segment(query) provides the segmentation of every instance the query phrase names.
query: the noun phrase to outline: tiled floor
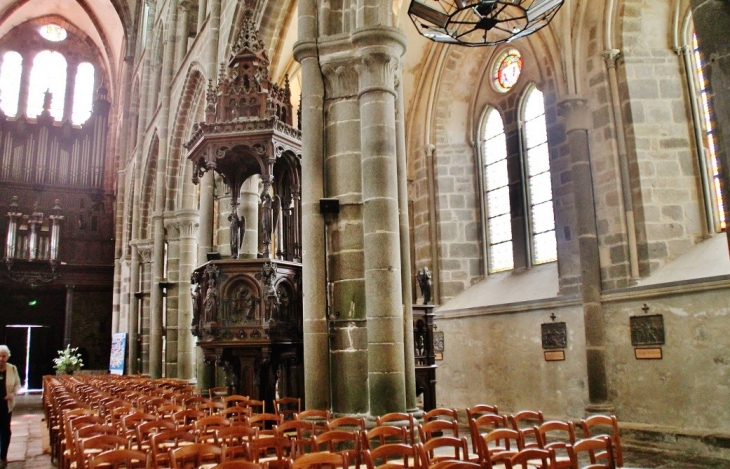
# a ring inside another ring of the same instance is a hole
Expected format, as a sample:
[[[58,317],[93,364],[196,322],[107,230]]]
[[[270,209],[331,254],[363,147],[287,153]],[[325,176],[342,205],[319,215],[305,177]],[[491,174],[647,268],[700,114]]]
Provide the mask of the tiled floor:
[[[50,469],[56,467],[51,462],[49,453],[43,451],[47,446],[47,434],[42,412],[40,394],[19,396],[12,418],[12,435],[10,449],[8,457],[9,462],[8,469]],[[684,454],[669,454],[637,449],[630,447],[624,447],[624,463],[626,468],[667,469],[730,469],[730,461],[700,458]]]

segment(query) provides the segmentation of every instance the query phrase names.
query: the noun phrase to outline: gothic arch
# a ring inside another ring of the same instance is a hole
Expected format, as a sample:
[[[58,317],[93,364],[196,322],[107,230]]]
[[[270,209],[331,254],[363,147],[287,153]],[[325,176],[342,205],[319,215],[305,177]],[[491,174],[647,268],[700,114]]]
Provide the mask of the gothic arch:
[[[156,189],[156,177],[159,152],[159,136],[155,133],[149,148],[146,164],[141,186],[142,190],[139,203],[140,207],[139,239],[148,239],[152,234],[152,216],[154,209],[154,205]]]

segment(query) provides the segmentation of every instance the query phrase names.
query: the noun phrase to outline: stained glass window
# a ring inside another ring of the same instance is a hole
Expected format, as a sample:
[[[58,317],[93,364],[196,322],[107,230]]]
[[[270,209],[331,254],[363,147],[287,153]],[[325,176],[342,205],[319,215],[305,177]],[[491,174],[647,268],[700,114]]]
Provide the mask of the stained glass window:
[[[17,52],[13,51],[9,51],[4,54],[0,71],[0,92],[1,100],[0,107],[5,115],[12,117],[16,116],[18,111],[18,103],[21,80],[22,68],[22,56]]]
[[[513,257],[511,218],[511,211],[509,193],[509,181],[507,167],[507,153],[506,140],[502,118],[496,110],[490,109],[486,114],[482,135],[482,152],[484,165],[485,197],[487,225],[488,265],[488,272],[493,273],[514,268]]]
[[[67,31],[62,27],[58,25],[54,24],[47,24],[40,27],[39,30],[40,35],[47,40],[54,42],[59,42],[65,40],[67,36]]]
[[[524,123],[525,161],[530,209],[532,252],[532,264],[541,264],[557,260],[557,248],[556,243],[549,156],[543,94],[534,87],[529,92],[525,104],[523,115]]]
[[[45,92],[50,92],[52,97],[50,111],[55,120],[59,121],[63,119],[66,84],[67,68],[66,58],[58,52],[46,50],[37,54],[33,62],[33,66],[31,70],[27,109],[26,113],[28,117],[36,118],[42,112],[45,98]]]
[[[725,206],[721,191],[716,141],[716,130],[713,123],[713,113],[710,104],[707,86],[707,80],[704,71],[704,62],[698,46],[697,36],[693,34],[692,43],[693,53],[695,65],[695,72],[699,98],[700,110],[703,120],[702,125],[704,132],[704,140],[703,145],[705,149],[705,156],[709,164],[709,169],[712,179],[714,202],[718,225],[720,230],[726,230],[726,217]]]
[[[522,60],[520,52],[515,49],[508,49],[500,54],[494,64],[492,74],[492,80],[494,88],[501,93],[506,93],[516,84],[521,74]]]
[[[75,125],[79,125],[85,122],[90,117],[92,109],[94,90],[94,68],[92,64],[86,62],[79,64],[75,80],[74,88],[72,122]]]

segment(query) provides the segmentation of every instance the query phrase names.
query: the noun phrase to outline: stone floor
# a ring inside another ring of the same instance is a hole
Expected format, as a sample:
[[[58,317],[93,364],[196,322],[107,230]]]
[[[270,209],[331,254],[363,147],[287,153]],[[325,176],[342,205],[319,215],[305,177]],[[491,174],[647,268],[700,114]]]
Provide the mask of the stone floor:
[[[51,462],[47,449],[48,445],[47,434],[41,406],[41,398],[39,394],[31,394],[18,397],[12,420],[12,438],[8,458],[9,462],[8,469],[48,469],[56,467]],[[626,468],[687,469],[730,469],[730,461],[702,458],[685,454],[671,454],[664,452],[646,450],[625,445],[624,452],[624,463]]]

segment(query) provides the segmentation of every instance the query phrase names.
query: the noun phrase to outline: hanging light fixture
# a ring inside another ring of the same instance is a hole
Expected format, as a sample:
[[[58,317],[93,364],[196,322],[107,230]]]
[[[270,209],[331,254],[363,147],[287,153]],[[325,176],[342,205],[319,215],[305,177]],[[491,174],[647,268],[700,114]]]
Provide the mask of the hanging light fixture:
[[[421,35],[435,42],[468,46],[491,46],[517,39],[533,33],[547,25],[562,5],[565,0],[411,0],[408,12],[411,19]]]

